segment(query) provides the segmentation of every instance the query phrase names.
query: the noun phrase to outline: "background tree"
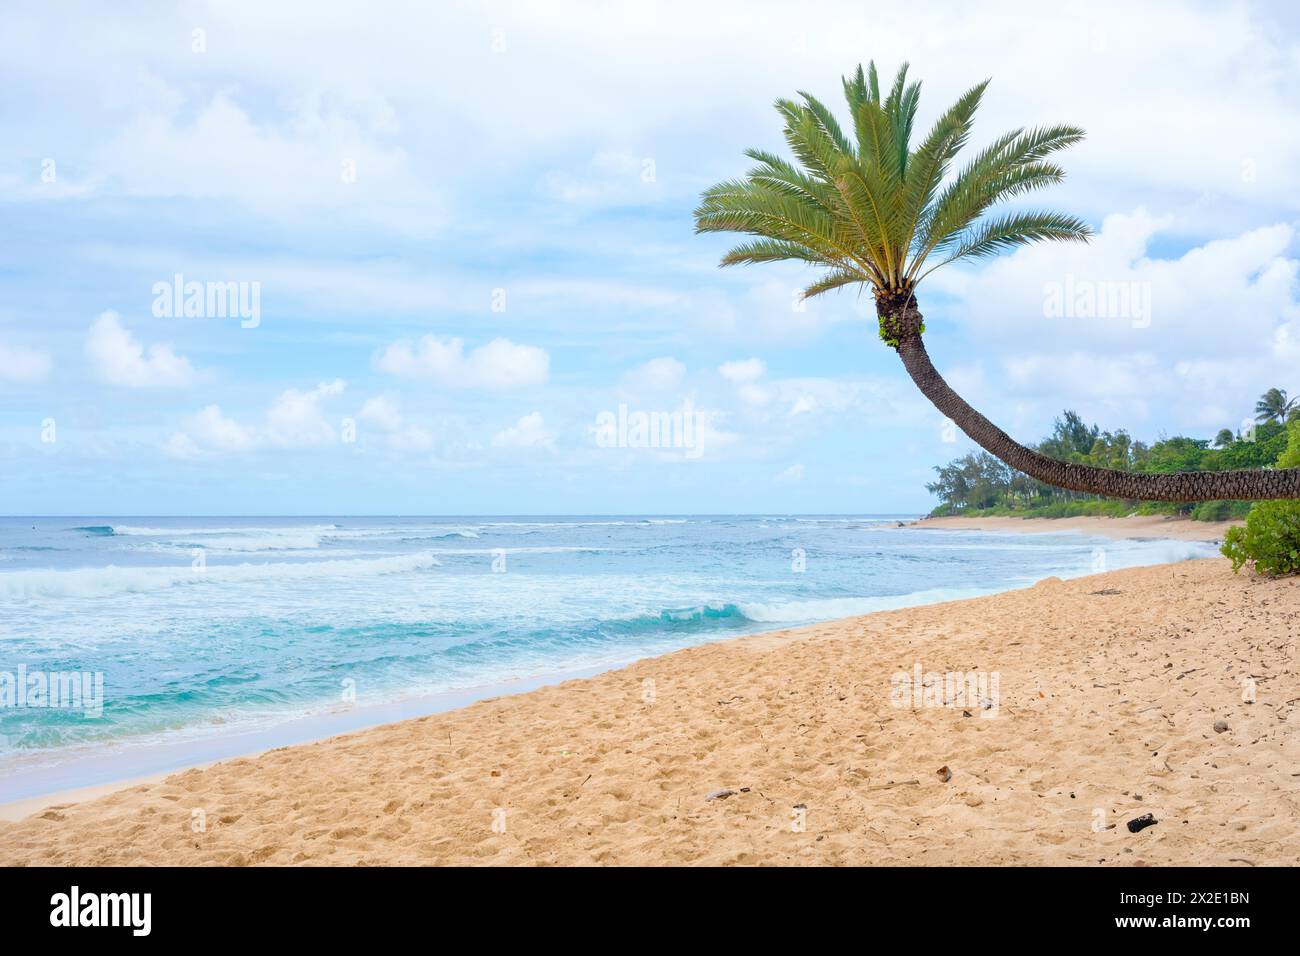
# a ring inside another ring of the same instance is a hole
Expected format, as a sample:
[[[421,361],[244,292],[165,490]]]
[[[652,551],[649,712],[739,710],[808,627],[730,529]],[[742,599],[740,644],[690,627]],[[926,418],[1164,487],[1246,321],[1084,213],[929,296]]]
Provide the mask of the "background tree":
[[[1286,390],[1277,388],[1271,388],[1264,393],[1256,404],[1256,421],[1261,422],[1274,421],[1280,423],[1285,423],[1293,412],[1297,411],[1300,404],[1300,396],[1288,399]]]

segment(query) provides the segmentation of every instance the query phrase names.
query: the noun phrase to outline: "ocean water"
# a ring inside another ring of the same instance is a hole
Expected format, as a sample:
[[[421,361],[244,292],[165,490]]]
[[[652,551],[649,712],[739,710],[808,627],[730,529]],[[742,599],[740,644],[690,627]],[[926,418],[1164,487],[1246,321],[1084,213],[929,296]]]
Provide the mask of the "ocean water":
[[[1210,545],[1165,541],[1107,541],[1069,532],[1026,535],[899,528],[900,516],[318,518],[0,518],[0,683],[21,673],[102,674],[102,712],[9,699],[0,709],[0,774],[34,775],[93,753],[128,754],[135,748],[273,728],[315,715],[510,685],[517,681],[606,668],[702,642],[884,609],[973,596],[1027,585],[1042,579],[1214,554]]]

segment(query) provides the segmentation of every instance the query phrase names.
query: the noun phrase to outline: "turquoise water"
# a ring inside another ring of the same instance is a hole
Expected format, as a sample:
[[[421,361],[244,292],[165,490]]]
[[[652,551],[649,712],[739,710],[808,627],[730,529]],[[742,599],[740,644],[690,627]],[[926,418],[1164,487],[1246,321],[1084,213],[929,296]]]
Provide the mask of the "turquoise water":
[[[898,528],[899,516],[716,516],[712,517],[218,518],[0,518],[0,675],[25,671],[101,673],[105,684],[102,714],[71,707],[0,706],[0,764],[37,753],[51,758],[109,744],[118,747],[268,727],[313,714],[606,667],[706,641],[877,610],[982,594],[1026,585],[1040,579],[1214,554],[1210,545],[1163,541],[1103,541],[1073,533],[1017,535]]]

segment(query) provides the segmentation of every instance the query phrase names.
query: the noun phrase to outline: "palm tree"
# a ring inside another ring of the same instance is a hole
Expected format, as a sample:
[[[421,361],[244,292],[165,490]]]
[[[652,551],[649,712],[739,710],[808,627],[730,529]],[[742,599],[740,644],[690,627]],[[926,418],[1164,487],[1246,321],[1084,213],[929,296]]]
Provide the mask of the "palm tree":
[[[1300,396],[1289,399],[1285,389],[1271,388],[1264,393],[1256,404],[1256,421],[1262,423],[1273,421],[1284,423],[1288,421],[1290,416],[1300,407]]]
[[[907,84],[904,64],[883,100],[873,63],[842,82],[853,125],[844,133],[830,110],[811,95],[800,93],[802,103],[781,98],[775,105],[785,122],[784,135],[798,165],[766,151],[751,149],[745,154],[758,164],[743,179],[724,182],[706,191],[695,213],[697,232],[737,232],[757,237],[727,252],[721,265],[792,260],[828,269],[802,293],[806,299],[849,285],[868,285],[873,292],[881,339],[896,351],[914,382],[933,404],[979,445],[1019,471],[1057,487],[1128,499],[1187,501],[1300,497],[1300,469],[1152,474],[1125,472],[1057,461],[1016,443],[951,389],[931,363],[922,340],[925,325],[916,298],[917,285],[935,268],[956,260],[985,258],[1014,247],[1041,241],[1087,241],[1090,228],[1076,217],[1048,211],[1007,211],[986,215],[999,202],[1060,181],[1065,173],[1048,157],[1082,139],[1083,130],[1065,125],[1007,132],[978,153],[952,178],[950,164],[965,145],[988,80],[972,88],[946,111],[915,149],[911,144],[920,84]]]

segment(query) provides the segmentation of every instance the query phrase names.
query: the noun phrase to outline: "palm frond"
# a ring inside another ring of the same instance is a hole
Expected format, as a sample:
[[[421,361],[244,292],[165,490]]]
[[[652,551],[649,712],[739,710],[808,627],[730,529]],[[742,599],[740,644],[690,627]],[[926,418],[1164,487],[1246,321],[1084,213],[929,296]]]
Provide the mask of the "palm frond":
[[[972,129],[974,116],[989,80],[985,80],[962,96],[936,123],[930,133],[918,148],[909,163],[903,201],[903,214],[912,227],[905,244],[905,249],[911,246],[916,230],[926,219],[925,214],[940,184],[945,177],[950,163],[966,143]]]
[[[964,258],[985,258],[1018,246],[1046,240],[1071,241],[1086,241],[1092,234],[1089,226],[1078,218],[1064,214],[1044,211],[1028,211],[1008,214],[980,223],[952,243],[945,258],[930,268],[925,274],[944,264]]]
[[[1042,161],[1044,157],[1079,141],[1083,135],[1082,130],[1067,125],[1026,131],[1016,130],[1000,137],[973,158],[934,200],[922,218],[913,260],[907,274],[915,279],[928,255],[949,244],[995,204],[1032,190],[1060,182],[1065,173],[1059,167]]]
[[[807,111],[812,114],[823,133],[832,141],[839,152],[846,155],[853,156],[853,149],[844,135],[834,116],[826,106],[808,93],[800,91],[799,95],[804,99]]]
[[[835,270],[827,274],[804,289],[801,298],[805,300],[835,289],[851,284],[869,282],[869,278],[859,273],[847,270]]]
[[[813,249],[800,243],[785,240],[759,239],[751,242],[740,244],[729,251],[722,259],[722,265],[745,264],[779,261],[796,260],[816,265],[827,265],[826,258]]]
[[[853,236],[847,233],[841,221],[828,212],[771,187],[751,182],[733,181],[720,184],[705,192],[695,214],[697,232],[724,231],[739,232],[800,245],[818,254],[825,265],[838,266],[855,265],[869,275],[873,271],[868,259],[861,258],[853,243]]]

